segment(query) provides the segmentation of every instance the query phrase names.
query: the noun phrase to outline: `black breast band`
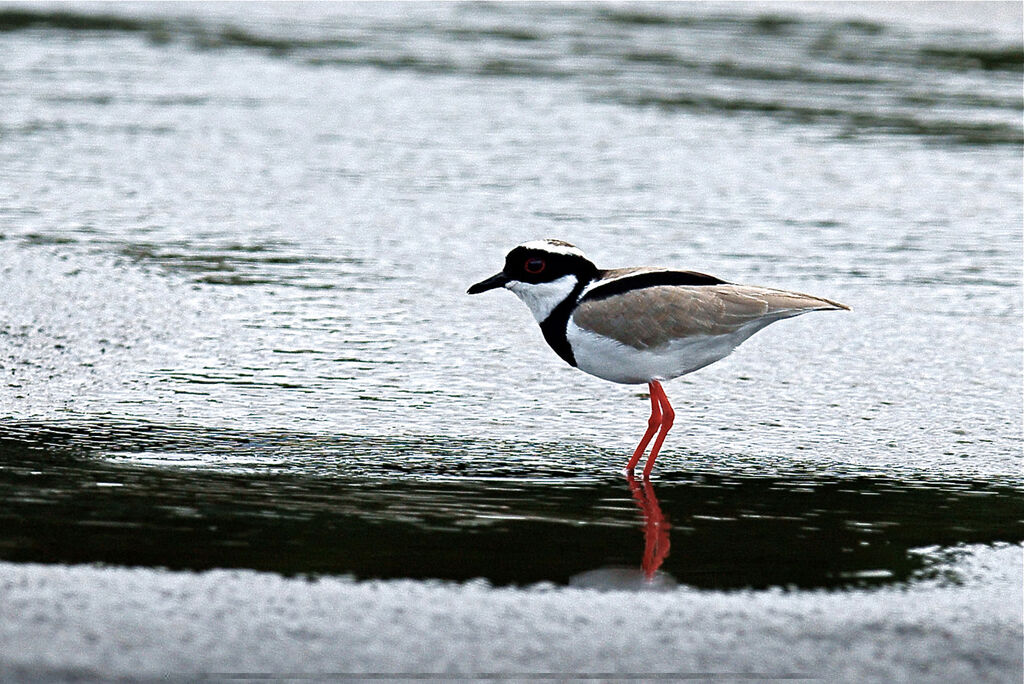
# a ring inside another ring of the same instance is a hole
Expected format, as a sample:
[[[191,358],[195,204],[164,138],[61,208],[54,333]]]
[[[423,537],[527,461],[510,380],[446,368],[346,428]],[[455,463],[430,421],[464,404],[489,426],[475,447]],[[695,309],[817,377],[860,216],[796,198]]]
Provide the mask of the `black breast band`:
[[[570,316],[576,305],[580,295],[585,287],[589,284],[590,280],[583,280],[576,285],[568,296],[556,306],[544,321],[539,324],[545,339],[551,348],[564,360],[575,368],[577,364],[572,348],[567,339],[567,327]]]

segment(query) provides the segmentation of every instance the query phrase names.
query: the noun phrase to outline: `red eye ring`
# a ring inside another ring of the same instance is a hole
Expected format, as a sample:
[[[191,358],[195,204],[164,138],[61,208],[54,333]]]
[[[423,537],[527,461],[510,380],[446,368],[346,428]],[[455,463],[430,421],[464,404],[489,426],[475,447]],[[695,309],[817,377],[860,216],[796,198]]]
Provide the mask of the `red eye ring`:
[[[533,257],[526,260],[523,267],[526,272],[532,274],[537,274],[542,273],[546,266],[546,262],[542,259]]]

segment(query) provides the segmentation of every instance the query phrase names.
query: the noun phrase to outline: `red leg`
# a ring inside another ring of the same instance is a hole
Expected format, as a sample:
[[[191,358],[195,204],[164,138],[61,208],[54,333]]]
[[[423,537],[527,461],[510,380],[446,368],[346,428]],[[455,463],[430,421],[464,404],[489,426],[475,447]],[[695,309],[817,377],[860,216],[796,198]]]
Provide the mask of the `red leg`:
[[[652,400],[656,390],[662,414],[661,425],[661,430],[652,448],[651,453],[646,462],[643,473],[643,479],[648,479],[653,467],[655,460],[666,437],[673,424],[675,414],[659,382],[651,381],[652,395]]]
[[[659,383],[652,381],[649,386],[652,408],[651,415],[649,419],[648,428],[645,434],[628,463],[626,467],[627,472],[632,472],[654,435],[662,425],[662,417],[661,402],[658,397],[654,387]]]
[[[644,553],[641,566],[647,580],[651,580],[669,553],[670,543],[669,533],[670,525],[661,510],[652,485],[649,480],[644,480],[642,487],[636,481],[631,473],[627,473],[627,482],[634,498],[643,513],[644,527]]]

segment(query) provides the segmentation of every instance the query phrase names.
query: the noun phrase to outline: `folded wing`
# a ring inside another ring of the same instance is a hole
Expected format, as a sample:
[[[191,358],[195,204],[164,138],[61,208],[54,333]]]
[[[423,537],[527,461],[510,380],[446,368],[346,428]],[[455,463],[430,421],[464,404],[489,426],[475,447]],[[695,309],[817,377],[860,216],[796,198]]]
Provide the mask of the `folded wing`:
[[[844,304],[800,293],[760,287],[727,284],[692,286],[671,285],[646,287],[618,293],[614,296],[590,301],[584,298],[572,316],[576,325],[638,349],[655,348],[677,339],[701,336],[728,336],[737,338],[737,343],[772,322],[811,311],[849,309]]]

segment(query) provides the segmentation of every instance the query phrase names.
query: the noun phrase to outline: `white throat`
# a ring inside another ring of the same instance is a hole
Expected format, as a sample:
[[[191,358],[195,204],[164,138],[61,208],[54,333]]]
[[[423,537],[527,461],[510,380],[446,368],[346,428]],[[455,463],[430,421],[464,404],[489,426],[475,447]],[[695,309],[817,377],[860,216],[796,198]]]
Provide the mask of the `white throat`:
[[[506,288],[516,294],[530,309],[538,323],[543,322],[559,304],[569,297],[578,283],[576,275],[565,275],[553,281],[542,283],[526,283],[518,281],[513,281],[507,284]]]

